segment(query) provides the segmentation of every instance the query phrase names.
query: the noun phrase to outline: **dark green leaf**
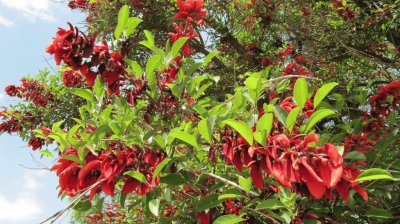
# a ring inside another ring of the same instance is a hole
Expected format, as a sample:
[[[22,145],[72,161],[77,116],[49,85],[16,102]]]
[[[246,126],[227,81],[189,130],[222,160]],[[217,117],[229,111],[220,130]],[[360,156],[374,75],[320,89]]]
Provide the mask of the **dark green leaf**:
[[[143,174],[137,171],[130,170],[132,171],[128,171],[123,174],[126,175],[127,175],[143,183],[147,183],[146,178]]]
[[[242,136],[244,137],[247,142],[251,145],[253,144],[253,133],[251,128],[246,122],[240,121],[230,120],[226,120],[222,123],[229,125],[230,126]]]
[[[156,179],[159,174],[163,169],[171,160],[170,158],[165,158],[162,162],[158,164],[153,173],[153,179]]]
[[[335,114],[335,112],[329,109],[321,109],[312,114],[312,115],[309,120],[305,130],[305,134],[306,133],[314,127],[318,122],[327,117],[331,115]]]
[[[201,199],[195,203],[195,210],[196,212],[200,212],[217,206],[221,203],[218,199],[218,195],[217,195],[214,194],[207,197],[205,197]]]
[[[284,208],[285,206],[282,202],[276,199],[269,199],[262,201],[259,205],[258,204],[256,208],[257,210],[264,209],[269,209],[273,210],[275,209]]]

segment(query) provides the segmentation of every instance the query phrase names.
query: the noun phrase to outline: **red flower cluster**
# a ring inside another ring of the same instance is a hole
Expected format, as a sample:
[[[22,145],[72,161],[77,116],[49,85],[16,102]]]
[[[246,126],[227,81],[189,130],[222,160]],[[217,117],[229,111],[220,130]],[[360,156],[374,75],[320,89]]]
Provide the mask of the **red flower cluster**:
[[[75,26],[75,30],[69,22],[70,30],[65,30],[60,28],[55,37],[53,43],[48,46],[46,50],[49,54],[54,54],[57,66],[62,62],[63,62],[72,68],[74,72],[79,72],[85,76],[88,85],[92,87],[96,78],[99,73],[103,79],[108,85],[110,94],[120,94],[120,90],[119,88],[123,79],[125,79],[126,72],[123,63],[123,58],[119,53],[111,52],[105,41],[102,45],[94,45],[94,41],[95,39],[90,36],[84,36]],[[77,74],[75,77],[67,80],[66,84],[70,85],[75,84],[79,84],[79,78]],[[66,74],[70,77],[71,74]]]
[[[83,58],[87,58],[92,54],[93,50],[94,41],[95,39],[89,36],[87,37],[82,35],[76,26],[74,30],[74,28],[71,23],[68,23],[70,30],[66,30],[61,28],[57,32],[53,42],[46,47],[46,52],[50,54],[54,54],[56,63],[59,66],[62,61],[73,69],[78,70],[82,64]]]
[[[186,1],[181,0],[177,0],[177,3],[179,11],[174,17],[174,19],[183,19],[187,21],[189,23],[194,22],[198,25],[204,23],[204,17],[207,16],[207,10],[203,8],[204,4],[203,0],[184,0]]]
[[[9,96],[14,97],[23,98],[28,101],[32,101],[34,104],[42,106],[42,107],[46,107],[46,106],[49,101],[53,101],[53,95],[45,88],[45,84],[41,84],[36,80],[29,79],[25,78],[22,78],[24,79],[21,79],[21,86],[10,85],[5,88],[5,91]]]
[[[127,223],[124,221],[125,215],[126,214],[118,210],[120,210],[120,205],[118,204],[113,204],[105,203],[105,212],[101,213],[94,214],[86,216],[87,220],[88,218],[87,224],[102,224],[109,223],[118,224]]]
[[[23,130],[23,125],[22,127],[23,122],[21,122],[21,119],[24,119],[24,116],[20,113],[22,112],[18,111],[9,112],[6,110],[4,110],[0,112],[0,117],[2,118],[2,122],[0,125],[0,132],[2,133],[7,132],[8,134],[15,133],[19,132]]]
[[[83,78],[82,74],[75,72],[71,70],[64,70],[62,73],[64,85],[67,87],[80,87],[82,86]]]
[[[278,122],[274,122],[271,134],[266,140],[266,146],[256,145],[250,146],[244,138],[229,130],[224,133],[224,143],[223,148],[225,163],[232,164],[237,170],[241,172],[244,166],[249,167],[254,186],[260,189],[264,189],[263,172],[273,177],[282,186],[306,195],[311,195],[317,199],[324,197],[330,199],[334,189],[347,200],[350,188],[356,190],[364,199],[368,198],[367,193],[354,181],[360,172],[357,168],[350,166],[346,166],[343,162],[343,157],[339,154],[337,149],[333,144],[327,143],[319,147],[313,147],[311,143],[315,143],[319,141],[318,135],[312,134],[305,136],[298,133],[299,125],[296,124],[291,135],[282,134],[283,129]],[[281,102],[280,106],[288,112],[295,108],[295,104],[291,102],[292,98],[288,97]],[[310,100],[306,105],[302,112],[306,117],[310,117],[314,113],[312,104]],[[260,117],[265,113],[261,110]],[[371,143],[368,140],[365,144]],[[370,148],[368,146],[361,149]]]
[[[174,57],[173,63],[170,64],[169,68],[164,69],[159,75],[162,80],[161,81],[161,87],[164,91],[166,88],[166,84],[168,84],[172,83],[172,81],[176,79],[178,73],[181,65],[181,59],[180,57],[176,57],[175,59]],[[185,52],[185,49],[182,51]],[[192,49],[188,50],[191,51],[191,50]]]
[[[333,7],[340,17],[341,16],[344,20],[348,21],[351,20],[355,17],[355,13],[349,9],[349,7],[343,5],[343,1],[341,0],[331,0],[331,5],[332,3]]]
[[[308,69],[301,65],[296,63],[297,62],[293,62],[289,64],[284,68],[283,75],[300,75],[304,76],[311,75],[314,74],[308,70]]]
[[[126,194],[134,192],[138,189],[138,194],[142,195],[146,194],[159,183],[160,177],[153,179],[152,175],[155,168],[163,159],[163,155],[156,152],[150,148],[134,149],[124,146],[120,146],[116,144],[111,144],[108,150],[97,156],[90,153],[85,157],[85,165],[82,165],[77,162],[69,160],[65,158],[60,158],[57,164],[50,169],[55,172],[59,178],[60,192],[72,197],[84,191],[98,182],[102,182],[90,191],[89,197],[90,201],[96,193],[101,190],[106,194],[113,196],[116,184],[118,180],[123,180],[124,182],[121,192]],[[146,178],[147,183],[142,183],[130,176],[124,173],[128,171],[136,171],[142,173]],[[70,155],[77,156],[77,151],[73,147],[63,152],[63,156]]]
[[[171,39],[171,42],[174,43],[179,39],[183,37],[187,37],[189,38],[185,44],[182,49],[182,53],[184,56],[188,56],[192,54],[194,51],[194,49],[190,47],[189,43],[190,41],[190,39],[199,37],[199,34],[195,32],[194,33],[193,26],[188,23],[185,24],[185,26],[184,28],[181,22],[179,25],[179,27],[175,22],[173,25],[176,33],[174,33],[170,32],[169,35]]]
[[[373,95],[370,99],[371,111],[371,116],[378,118],[379,118],[379,114],[385,117],[389,116],[390,112],[396,109],[400,106],[400,80],[397,80],[381,87],[377,94]]]

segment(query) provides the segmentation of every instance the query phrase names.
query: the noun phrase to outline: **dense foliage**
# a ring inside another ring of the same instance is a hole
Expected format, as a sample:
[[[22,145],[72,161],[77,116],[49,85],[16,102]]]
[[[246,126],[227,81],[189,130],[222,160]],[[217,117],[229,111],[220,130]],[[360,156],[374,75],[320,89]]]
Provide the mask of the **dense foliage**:
[[[400,12],[400,2],[380,0],[373,1],[343,0],[320,1],[258,0],[184,0],[72,0],[67,7],[86,13],[87,30],[83,31],[71,24],[57,31],[53,40],[45,49],[60,67],[52,74],[46,70],[36,76],[23,78],[20,85],[10,85],[5,90],[8,95],[21,99],[20,103],[4,109],[1,113],[0,132],[19,135],[32,149],[43,156],[57,157],[57,162],[48,168],[59,177],[59,196],[70,198],[71,205],[48,219],[57,220],[68,208],[76,211],[71,222],[94,223],[328,223],[396,223],[400,218],[400,150],[399,146],[400,100],[400,25],[397,18]]]

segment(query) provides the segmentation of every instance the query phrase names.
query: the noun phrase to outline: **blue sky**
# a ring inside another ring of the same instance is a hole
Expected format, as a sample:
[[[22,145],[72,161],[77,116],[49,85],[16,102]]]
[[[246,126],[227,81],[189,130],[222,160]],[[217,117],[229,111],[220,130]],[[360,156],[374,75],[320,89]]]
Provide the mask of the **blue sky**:
[[[80,26],[85,16],[77,11],[71,11],[66,5],[65,1],[57,1],[65,3],[57,3],[53,0],[0,0],[0,64],[1,68],[0,77],[0,106],[14,104],[16,101],[5,96],[4,89],[8,84],[18,84],[21,77],[29,74],[34,75],[39,70],[49,66],[43,58],[47,58],[54,64],[52,58],[44,50],[45,46],[52,40],[58,27],[67,27],[66,21]],[[54,174],[47,171],[24,169],[20,164],[27,167],[39,167],[33,161],[32,156],[39,158],[39,154],[30,150],[17,136],[0,135],[0,224],[27,224],[38,223],[63,208],[67,202],[62,202],[57,197],[58,192],[56,189],[58,180]],[[47,159],[42,162],[50,166],[54,161]],[[56,223],[69,223],[67,219]]]

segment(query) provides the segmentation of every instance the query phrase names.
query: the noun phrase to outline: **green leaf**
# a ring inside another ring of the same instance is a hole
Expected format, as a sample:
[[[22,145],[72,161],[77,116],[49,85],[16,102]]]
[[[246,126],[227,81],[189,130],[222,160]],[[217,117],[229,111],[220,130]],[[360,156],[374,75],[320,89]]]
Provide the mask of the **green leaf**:
[[[233,224],[241,222],[245,220],[245,219],[242,218],[238,216],[234,215],[225,215],[220,217],[219,217],[212,223],[215,224]]]
[[[331,115],[335,114],[335,112],[329,109],[321,109],[313,113],[313,114],[310,118],[306,127],[305,132],[306,133],[314,127],[318,122],[327,117]]]
[[[143,72],[141,66],[135,61],[128,59],[124,59],[124,60],[130,67],[133,71],[134,75],[140,78],[142,78],[143,74]]]
[[[317,108],[319,104],[320,104],[329,93],[332,89],[338,85],[338,83],[334,82],[323,85],[319,90],[318,90],[314,98],[313,105],[314,103],[314,108]]]
[[[95,100],[92,93],[89,89],[81,89],[75,88],[73,89],[69,89],[68,91],[80,97],[85,99],[89,102],[94,104],[95,102]]]
[[[40,153],[42,155],[50,158],[54,158],[53,154],[49,151],[47,150],[41,150]]]
[[[98,76],[95,81],[93,88],[93,90],[95,94],[98,98],[100,98],[104,91],[104,83],[101,77],[102,76]]]
[[[274,106],[274,112],[280,122],[285,126],[286,126],[287,117],[288,115],[287,111],[282,108],[279,106]]]
[[[144,30],[144,33],[146,37],[149,44],[153,46],[155,45],[154,37],[153,36],[150,31],[146,30]]]
[[[251,188],[252,184],[252,180],[249,176],[249,178],[245,178],[241,176],[239,176],[238,181],[239,185],[247,192],[249,192]]]
[[[207,66],[212,60],[213,58],[217,56],[220,52],[218,51],[213,51],[209,53],[205,58],[203,64],[203,66]]]
[[[198,149],[200,148],[195,137],[192,135],[183,131],[178,130],[174,130],[169,134],[168,138],[170,139],[169,142],[172,143],[174,139],[178,139]]]
[[[157,83],[157,79],[154,71],[156,70],[156,69],[159,65],[161,61],[161,56],[159,55],[153,55],[148,61],[146,65],[146,75],[148,82],[149,85],[152,90],[154,90]]]
[[[91,202],[87,199],[79,201],[76,205],[74,205],[73,209],[77,211],[83,212],[87,211],[92,208]]]
[[[177,186],[187,183],[187,181],[182,175],[177,173],[173,173],[166,176],[161,177],[161,178],[160,182],[166,184]]]
[[[135,31],[137,27],[143,20],[139,18],[135,17],[130,17],[127,22],[126,27],[126,31],[125,33],[127,39],[134,31]]]
[[[226,120],[222,123],[229,125],[230,126],[242,136],[244,137],[247,142],[251,145],[253,144],[253,133],[251,128],[246,122],[240,121],[230,120]]]
[[[359,175],[355,181],[363,181],[378,180],[383,179],[392,180],[394,179],[392,175],[387,171],[379,168],[370,168],[372,169],[365,170]]]
[[[355,161],[359,160],[360,161],[366,161],[366,158],[364,154],[360,152],[356,151],[353,151],[346,154],[347,155],[343,158],[346,159]]]
[[[386,210],[377,208],[374,208],[370,209],[370,210],[366,212],[366,216],[376,218],[388,219],[393,217],[392,216],[390,212]]]
[[[259,205],[258,204],[256,208],[257,210],[264,209],[269,209],[273,210],[281,208],[284,208],[285,206],[282,202],[276,199],[269,199],[262,201]]]
[[[239,190],[235,189],[234,190],[230,190],[225,192],[222,194],[218,196],[218,200],[222,201],[229,198],[239,198],[243,197],[242,193]]]
[[[201,199],[195,203],[195,208],[194,208],[196,212],[200,212],[217,206],[221,203],[218,199],[218,195],[213,194],[213,195],[208,196]]]
[[[152,214],[158,217],[159,215],[159,211],[160,199],[154,199],[150,201],[149,204],[149,209]]]
[[[200,135],[211,144],[212,144],[212,138],[213,130],[215,122],[215,116],[209,117],[211,118],[201,120],[198,124],[198,127]]]
[[[181,49],[185,44],[188,40],[188,37],[183,37],[181,38],[174,42],[174,43],[171,50],[172,58],[175,58],[178,54]]]
[[[171,160],[170,158],[165,158],[162,162],[158,164],[153,173],[153,179],[156,179],[159,174],[163,169]]]
[[[119,39],[121,34],[123,30],[126,26],[126,24],[128,21],[130,11],[129,10],[129,6],[125,5],[120,8],[118,16],[118,23],[116,28],[114,32],[114,35],[116,39]]]
[[[290,133],[291,133],[296,123],[297,118],[300,112],[300,108],[298,107],[294,108],[288,115],[286,121],[286,126],[289,132]]]
[[[298,78],[296,82],[294,87],[293,96],[294,101],[298,106],[301,109],[303,109],[306,103],[307,98],[308,94],[308,88],[306,80],[303,78]]]
[[[147,183],[146,178],[143,174],[137,171],[130,170],[132,171],[128,171],[123,174],[126,175],[127,175],[143,183]]]
[[[71,154],[67,155],[62,156],[63,159],[65,159],[79,163],[83,162],[76,156]]]

